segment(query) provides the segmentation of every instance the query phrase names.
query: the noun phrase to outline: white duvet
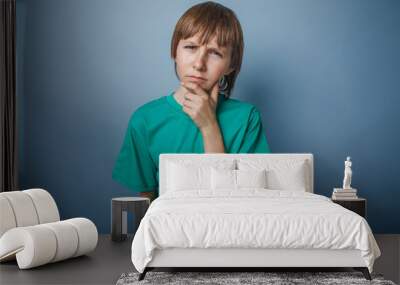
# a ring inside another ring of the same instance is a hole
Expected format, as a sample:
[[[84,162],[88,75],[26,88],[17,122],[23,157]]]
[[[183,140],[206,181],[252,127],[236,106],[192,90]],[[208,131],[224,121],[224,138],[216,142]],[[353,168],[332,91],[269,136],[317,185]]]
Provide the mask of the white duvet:
[[[334,203],[327,197],[306,192],[260,189],[255,188],[237,191],[219,191],[215,193],[192,191],[169,192],[159,197],[153,201],[141,222],[133,240],[131,256],[135,268],[141,273],[152,258],[154,249],[162,249],[171,247],[186,248],[190,247],[199,248],[292,248],[341,249],[358,249],[370,272],[372,272],[374,261],[381,253],[368,224],[364,218]]]

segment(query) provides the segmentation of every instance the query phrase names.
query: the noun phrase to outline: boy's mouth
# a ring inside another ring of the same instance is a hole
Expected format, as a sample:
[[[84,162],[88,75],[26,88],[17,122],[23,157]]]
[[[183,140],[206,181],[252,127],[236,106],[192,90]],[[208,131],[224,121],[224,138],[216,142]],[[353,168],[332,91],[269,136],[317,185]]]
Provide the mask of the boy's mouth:
[[[198,82],[202,82],[206,81],[206,79],[202,77],[190,76],[188,76],[189,80],[191,81]]]

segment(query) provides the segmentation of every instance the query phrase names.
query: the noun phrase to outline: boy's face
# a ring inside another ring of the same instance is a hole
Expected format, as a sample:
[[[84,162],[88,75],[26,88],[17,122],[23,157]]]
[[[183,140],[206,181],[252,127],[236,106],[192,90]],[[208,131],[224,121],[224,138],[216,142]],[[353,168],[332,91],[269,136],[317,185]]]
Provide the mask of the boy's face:
[[[231,47],[218,47],[215,36],[209,43],[200,46],[198,34],[194,36],[186,39],[181,39],[178,44],[175,61],[177,73],[181,81],[185,82],[193,82],[199,84],[205,91],[210,91],[222,76],[228,74],[234,69],[230,67]],[[194,77],[200,77],[201,79]]]

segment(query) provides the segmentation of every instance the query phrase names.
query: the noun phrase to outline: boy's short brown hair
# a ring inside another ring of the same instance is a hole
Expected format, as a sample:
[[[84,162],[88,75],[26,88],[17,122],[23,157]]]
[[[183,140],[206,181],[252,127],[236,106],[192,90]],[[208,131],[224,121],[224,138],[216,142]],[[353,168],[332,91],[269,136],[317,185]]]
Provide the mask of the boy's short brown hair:
[[[235,69],[226,76],[228,88],[225,92],[225,98],[229,97],[234,86],[234,84],[241,67],[244,47],[243,35],[240,23],[232,10],[220,4],[211,1],[207,1],[193,6],[183,14],[176,24],[171,43],[171,57],[175,60],[177,47],[180,40],[191,37],[200,32],[200,44],[208,43],[216,35],[217,44],[222,47],[226,47],[230,44],[232,48],[231,57],[231,67]],[[176,63],[175,65],[175,74],[176,72]]]

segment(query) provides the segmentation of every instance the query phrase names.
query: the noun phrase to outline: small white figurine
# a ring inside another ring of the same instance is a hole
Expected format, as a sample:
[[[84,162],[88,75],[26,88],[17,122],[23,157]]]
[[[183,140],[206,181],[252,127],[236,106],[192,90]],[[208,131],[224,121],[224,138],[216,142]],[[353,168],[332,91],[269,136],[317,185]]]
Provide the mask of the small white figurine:
[[[345,162],[344,178],[343,183],[343,189],[352,189],[351,184],[352,175],[352,171],[351,166],[352,166],[351,157],[348,156]]]

